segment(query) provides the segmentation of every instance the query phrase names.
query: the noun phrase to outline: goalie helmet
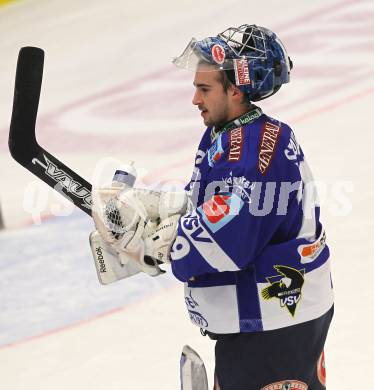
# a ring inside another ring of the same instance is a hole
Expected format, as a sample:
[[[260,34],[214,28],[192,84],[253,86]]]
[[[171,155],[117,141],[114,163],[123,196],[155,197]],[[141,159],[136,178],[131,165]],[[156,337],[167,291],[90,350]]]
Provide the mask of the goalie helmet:
[[[273,32],[263,27],[245,24],[238,27],[230,27],[215,37],[211,37],[198,41],[194,37],[180,56],[174,59],[173,63],[180,68],[203,71],[208,70],[225,70],[230,81],[247,94],[250,101],[258,101],[266,98],[277,92],[283,84],[288,83],[290,79],[290,72],[292,68],[292,62],[288,56],[285,48],[282,43]],[[205,64],[210,66],[201,66]]]

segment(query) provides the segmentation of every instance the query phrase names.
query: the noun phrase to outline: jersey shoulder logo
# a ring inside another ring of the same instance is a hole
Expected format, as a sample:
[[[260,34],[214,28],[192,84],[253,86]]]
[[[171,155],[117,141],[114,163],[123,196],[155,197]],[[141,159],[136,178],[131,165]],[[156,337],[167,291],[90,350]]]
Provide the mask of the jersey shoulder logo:
[[[298,165],[298,161],[300,158],[301,154],[301,150],[299,145],[296,139],[295,134],[291,131],[289,142],[285,150],[284,151],[285,155],[288,160],[293,161]]]
[[[244,128],[241,127],[234,129],[229,132],[229,146],[228,161],[232,162],[236,162],[241,160],[242,154],[243,142],[244,134],[243,129]]]
[[[271,163],[276,150],[277,145],[281,131],[281,127],[278,125],[267,120],[263,126],[261,132],[260,141],[259,154],[258,167],[262,175],[265,175]]]

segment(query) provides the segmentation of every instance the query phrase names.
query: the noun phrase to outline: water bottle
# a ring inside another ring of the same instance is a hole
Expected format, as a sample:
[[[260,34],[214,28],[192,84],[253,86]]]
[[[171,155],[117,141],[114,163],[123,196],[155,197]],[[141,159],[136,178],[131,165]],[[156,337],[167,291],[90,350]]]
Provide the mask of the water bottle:
[[[118,240],[126,230],[126,228],[122,222],[120,214],[116,204],[116,199],[112,198],[106,203],[104,211],[104,218],[106,226],[112,231],[113,236]],[[133,187],[136,180],[137,174],[132,161],[131,164],[122,166],[122,169],[116,170],[112,180],[112,186],[120,192],[124,191]]]
[[[136,180],[137,173],[134,166],[132,161],[130,165],[126,165],[121,168],[123,169],[116,170],[114,176],[113,175],[112,186],[114,187],[118,187],[122,189],[129,188],[133,187]]]

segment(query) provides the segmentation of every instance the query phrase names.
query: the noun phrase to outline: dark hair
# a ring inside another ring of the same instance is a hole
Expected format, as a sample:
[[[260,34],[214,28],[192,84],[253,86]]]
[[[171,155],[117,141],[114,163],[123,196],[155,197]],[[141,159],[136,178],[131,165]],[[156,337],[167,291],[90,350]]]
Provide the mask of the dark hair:
[[[228,75],[227,73],[231,71],[220,71],[219,74],[219,80],[222,85],[225,92],[227,92],[231,85],[235,85],[231,80]]]
[[[227,92],[231,85],[237,87],[235,81],[235,76],[234,71],[230,69],[230,70],[219,71],[219,80],[223,87],[225,93],[227,93]],[[244,92],[243,93],[243,98],[242,103],[250,104],[249,94]]]
[[[236,87],[235,76],[234,70],[230,69],[226,70],[220,70],[218,66],[202,59],[200,59],[198,63],[198,66],[203,65],[210,66],[216,68],[218,72],[218,80],[221,84],[223,87],[225,93],[227,93],[228,89],[232,86]],[[243,92],[243,96],[242,103],[250,105],[251,103],[249,98],[249,94],[245,92]]]

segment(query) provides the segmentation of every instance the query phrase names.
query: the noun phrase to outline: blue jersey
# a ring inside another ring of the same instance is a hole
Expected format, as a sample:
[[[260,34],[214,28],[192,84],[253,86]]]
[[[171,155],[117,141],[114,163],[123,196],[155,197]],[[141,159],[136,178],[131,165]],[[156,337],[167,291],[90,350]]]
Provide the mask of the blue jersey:
[[[301,149],[290,127],[264,114],[257,108],[227,125],[220,133],[210,128],[206,130],[200,143],[191,180],[186,189],[191,200],[188,212],[179,220],[178,233],[171,252],[173,274],[185,284],[185,302],[192,322],[202,328],[214,333],[253,332],[280,328],[314,319],[326,313],[333,303],[333,296],[330,270],[329,251],[324,230],[319,219],[319,205],[312,176]]]

